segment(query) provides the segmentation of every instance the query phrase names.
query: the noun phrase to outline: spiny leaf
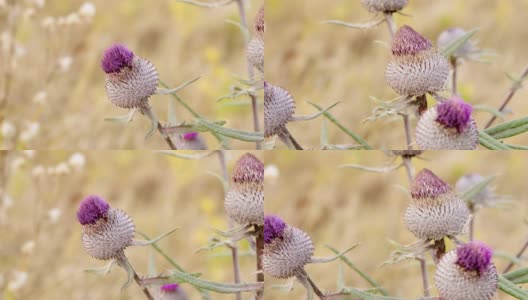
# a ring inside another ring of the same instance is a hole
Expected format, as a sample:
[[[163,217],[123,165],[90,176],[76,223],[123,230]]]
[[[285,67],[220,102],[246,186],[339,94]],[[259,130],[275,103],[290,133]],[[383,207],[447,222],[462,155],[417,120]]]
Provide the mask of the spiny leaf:
[[[479,134],[479,142],[480,144],[488,149],[493,150],[511,150],[511,149],[499,141],[495,139],[484,131],[480,131]]]
[[[218,125],[213,122],[208,121],[204,119],[197,119],[197,125],[206,128],[209,132],[220,134],[220,135],[240,140],[248,142],[258,142],[264,140],[264,136],[262,132],[249,132],[233,129],[226,128]]]
[[[380,19],[380,20],[363,23],[348,23],[343,21],[337,20],[330,20],[322,21],[323,24],[330,24],[343,26],[348,28],[361,29],[369,29],[373,28],[377,26],[385,21],[384,19]]]
[[[226,283],[222,283],[200,279],[188,273],[173,270],[171,273],[171,277],[180,282],[185,282],[197,287],[215,292],[228,294],[242,292],[252,292],[262,290],[264,285],[263,283],[236,283],[230,284]]]
[[[291,121],[295,122],[298,121],[305,121],[312,120],[318,117],[328,111],[332,108],[339,104],[339,102],[336,102],[326,108],[321,110],[318,112],[310,115],[292,116]]]
[[[137,111],[137,109],[132,109],[125,115],[118,116],[112,117],[108,117],[104,119],[104,121],[118,123],[130,123],[133,119],[134,116]]]
[[[503,123],[493,127],[485,130],[486,133],[496,139],[502,139],[514,136],[528,131],[528,116],[523,118]]]
[[[358,289],[350,288],[346,288],[341,292],[348,293],[357,297],[361,297],[361,299],[366,300],[407,300],[403,298],[392,297],[386,296],[382,296],[375,294],[369,293]]]
[[[499,289],[508,294],[516,298],[521,300],[525,300],[528,299],[528,291],[521,288],[510,281],[503,276],[499,274],[499,280],[498,285]]]
[[[189,85],[200,79],[201,75],[197,77],[192,79],[175,88],[169,89],[165,88],[161,89],[158,89],[156,93],[162,95],[168,94],[172,94],[176,93],[184,88]]]

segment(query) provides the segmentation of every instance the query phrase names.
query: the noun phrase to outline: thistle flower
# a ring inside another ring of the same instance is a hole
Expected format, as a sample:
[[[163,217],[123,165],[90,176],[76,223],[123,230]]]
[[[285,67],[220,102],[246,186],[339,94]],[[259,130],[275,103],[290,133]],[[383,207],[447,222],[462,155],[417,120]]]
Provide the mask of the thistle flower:
[[[252,66],[259,70],[260,72],[264,73],[264,35],[265,31],[264,14],[264,6],[262,6],[257,15],[255,22],[255,34],[250,41],[247,46],[247,57]]]
[[[435,282],[440,295],[443,299],[456,300],[488,300],[493,299],[496,293],[498,281],[498,277],[496,269],[494,265],[491,261],[492,251],[489,247],[480,242],[475,241],[462,245],[443,256],[438,265],[435,276]]]
[[[264,120],[265,126],[264,134],[266,138],[275,135],[280,135],[286,132],[286,124],[292,119],[295,108],[295,104],[291,95],[285,90],[277,86],[272,85],[265,81],[264,84]]]
[[[402,96],[420,96],[430,92],[437,92],[443,90],[450,73],[449,63],[432,45],[430,41],[415,31],[409,26],[405,25],[398,30],[392,42],[392,54],[391,59],[386,69],[386,80],[389,86]]]
[[[156,92],[159,79],[158,74],[153,64],[147,60],[139,57],[123,45],[116,44],[107,49],[104,53],[101,65],[103,70],[106,74],[106,92],[109,99],[114,105],[123,108],[142,108],[148,106],[148,98]]]
[[[401,10],[408,4],[408,0],[362,0],[363,5],[370,11],[372,12],[376,12],[391,13]]]
[[[183,292],[179,284],[174,283],[172,284],[166,284],[161,286],[160,289],[160,300],[186,300],[187,298],[186,294]]]
[[[499,201],[501,197],[495,193],[495,188],[487,185],[482,189],[471,199],[475,208],[490,206],[495,205]],[[467,191],[471,188],[478,184],[486,179],[479,174],[475,173],[471,173],[463,176],[457,181],[456,185],[456,189],[459,194],[461,194]]]
[[[232,182],[229,191],[227,192],[224,204],[228,216],[239,224],[244,225],[250,224],[263,225],[264,219],[264,165],[256,157],[249,153],[245,153],[236,163],[232,176]]]
[[[177,144],[177,148],[181,150],[208,150],[207,145],[205,141],[201,135],[197,132],[188,132],[190,133],[186,133],[179,136],[179,141]]]
[[[469,209],[463,200],[459,198],[450,186],[428,169],[422,169],[416,176],[410,190],[411,200],[404,217],[407,228],[419,239],[428,240],[439,240],[445,237],[460,235],[463,231],[469,219],[470,215]]]
[[[476,42],[470,39],[458,48],[455,51],[452,56],[463,59],[474,60],[478,60],[478,58],[482,53],[481,49],[479,49]],[[442,31],[437,40],[437,46],[441,49],[446,47],[466,34],[468,33],[463,29],[459,27],[455,27]]]
[[[267,215],[264,220],[264,249],[262,259],[262,264],[264,272],[275,278],[289,278],[295,276],[301,276],[304,272],[304,266],[310,262],[314,251],[314,247],[310,237],[306,233],[299,229],[292,226],[287,225],[283,220],[276,216],[272,215]]]
[[[135,226],[131,218],[124,212],[117,209],[111,208],[107,202],[98,196],[91,195],[85,198],[81,203],[77,212],[77,216],[79,223],[83,226],[82,239],[82,243],[86,251],[93,257],[102,260],[119,259],[124,259],[124,249],[132,245],[135,232]]]
[[[420,148],[426,150],[467,150],[476,149],[478,142],[478,131],[476,123],[471,116],[472,112],[472,106],[458,97],[454,97],[437,105],[427,110],[420,118],[417,124],[416,133],[416,141]]]

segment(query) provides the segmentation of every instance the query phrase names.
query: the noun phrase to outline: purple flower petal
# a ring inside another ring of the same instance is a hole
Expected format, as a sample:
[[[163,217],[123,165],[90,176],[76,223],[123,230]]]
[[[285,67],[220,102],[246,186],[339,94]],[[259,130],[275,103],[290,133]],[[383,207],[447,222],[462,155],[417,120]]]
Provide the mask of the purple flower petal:
[[[413,55],[417,54],[422,51],[428,50],[432,47],[432,43],[409,26],[405,25],[399,29],[395,35],[392,45],[392,51],[393,55],[399,56],[406,55]]]
[[[189,132],[184,134],[183,135],[183,139],[187,141],[191,141],[196,139],[198,137],[198,133],[196,132]]]
[[[432,198],[450,191],[451,187],[441,179],[437,176],[429,169],[422,169],[416,176],[411,187],[411,196],[416,199]]]
[[[160,289],[161,291],[166,292],[176,292],[179,288],[179,284],[173,283],[171,284],[166,284],[161,286]]]
[[[279,217],[275,215],[267,215],[264,219],[264,242],[267,244],[271,243],[275,238],[281,237],[286,227],[286,223]]]
[[[462,99],[456,97],[441,103],[437,105],[437,112],[438,116],[436,121],[442,125],[447,128],[455,128],[459,134],[466,128],[471,120],[471,115],[473,109],[471,105],[463,101]]]
[[[493,253],[492,249],[483,243],[478,241],[474,241],[463,245],[457,248],[457,264],[463,268],[468,271],[476,271],[480,273],[486,270],[489,266],[491,262],[491,258]]]
[[[77,217],[80,224],[85,225],[90,224],[94,224],[101,218],[105,217],[110,207],[108,203],[100,197],[94,195],[90,195],[85,198],[81,203],[77,212]]]
[[[134,55],[132,51],[131,51],[123,45],[119,44],[116,44],[105,50],[101,64],[103,71],[108,74],[112,73],[116,73],[122,70],[122,69],[131,65]]]

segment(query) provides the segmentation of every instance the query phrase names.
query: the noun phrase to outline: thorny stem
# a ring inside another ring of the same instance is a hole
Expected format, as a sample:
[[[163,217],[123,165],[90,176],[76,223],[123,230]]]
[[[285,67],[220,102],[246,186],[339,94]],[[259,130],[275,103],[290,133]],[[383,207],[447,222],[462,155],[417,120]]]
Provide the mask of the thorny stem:
[[[528,240],[527,240],[524,245],[521,249],[516,256],[516,258],[521,258],[526,250],[528,249]],[[508,272],[513,268],[514,264],[514,262],[512,262],[504,269],[503,273],[507,273]]]
[[[238,247],[237,242],[233,239],[231,242],[232,246],[229,247],[231,251],[232,260],[234,277],[234,283],[240,283],[240,272],[238,252]],[[218,156],[223,178],[226,184],[229,182],[226,164],[225,151],[220,149],[218,152]],[[233,224],[232,220],[228,217],[228,228],[231,229],[233,228]],[[240,292],[236,292],[235,296],[237,300],[241,300],[242,296]],[[228,192],[224,189],[224,193]]]
[[[509,92],[503,101],[503,102],[499,109],[499,112],[503,112],[503,111],[509,103],[515,94],[522,86],[522,82],[528,75],[528,65],[527,65],[524,70],[521,76],[511,87]],[[490,119],[487,124],[486,123],[485,129],[489,128],[497,118],[497,116],[493,115]]]
[[[251,93],[249,95],[251,99],[253,119],[254,125],[254,129],[256,132],[260,132],[260,127],[258,111],[258,103],[255,94]],[[241,25],[244,30],[248,30],[248,28],[245,9],[244,0],[236,0],[237,5],[239,10],[240,20]],[[252,81],[254,77],[254,72],[251,63],[247,59],[247,64],[249,80]],[[256,142],[256,149],[261,151],[262,147],[261,142]],[[249,40],[245,34],[245,46],[247,47]]]
[[[136,282],[141,288],[146,297],[150,300],[154,300],[154,299],[150,293],[147,287],[143,287],[141,284],[141,280],[135,271],[134,269],[134,279]]]
[[[150,300],[154,300],[153,296],[150,293],[147,287],[144,286],[141,279],[140,279],[135,270],[123,253],[122,252],[122,257],[120,257],[116,259],[118,264],[122,267],[128,272],[132,272],[134,280],[142,290],[146,297]]]
[[[156,122],[157,124],[157,129],[161,135],[162,135],[169,147],[173,150],[177,150],[177,148],[170,138],[169,136],[164,134],[164,129],[163,125],[159,122],[153,112],[151,107],[147,106],[149,107],[143,107],[141,108],[141,112],[149,118],[152,122]]]
[[[315,294],[321,299],[326,299],[326,296],[324,294],[317,286],[313,281],[308,274],[305,273],[306,279],[307,279]]]
[[[453,56],[451,56],[450,59],[450,63],[452,67],[453,71],[452,78],[452,96],[456,96],[458,94],[457,89],[457,58]]]
[[[262,259],[264,247],[264,237],[263,233],[264,229],[263,226],[255,225],[254,224],[255,228],[256,248],[257,268],[257,282],[264,282],[264,275],[262,265]],[[264,291],[262,290],[258,290],[256,300],[263,300],[264,295]]]

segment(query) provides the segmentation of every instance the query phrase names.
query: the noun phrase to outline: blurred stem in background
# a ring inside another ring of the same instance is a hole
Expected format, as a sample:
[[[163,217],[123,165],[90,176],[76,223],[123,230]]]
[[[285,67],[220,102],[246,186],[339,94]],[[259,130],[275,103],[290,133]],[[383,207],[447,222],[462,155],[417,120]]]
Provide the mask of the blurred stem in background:
[[[5,57],[3,57],[3,71],[2,75],[3,79],[2,91],[2,95],[0,99],[0,126],[6,118],[7,112],[7,107],[11,85],[13,72],[12,67],[13,65],[12,60],[14,55],[15,49],[15,45],[18,22],[18,17],[19,11],[15,5],[15,0],[7,0],[7,19],[6,17],[7,28],[6,32],[9,40],[8,45],[7,51],[5,51]]]
[[[260,126],[258,110],[258,104],[256,96],[254,93],[248,93],[251,99],[252,111],[253,115],[254,127],[255,132],[260,132]],[[244,0],[236,0],[239,12],[240,18],[240,23],[243,29],[249,32],[248,30],[246,14]],[[246,59],[247,63],[248,73],[248,80],[251,81],[254,79],[254,71],[252,66],[250,62]],[[249,36],[244,33],[245,45],[246,49],[249,42]],[[256,150],[262,150],[261,142],[256,142]]]
[[[524,245],[518,253],[516,257],[516,258],[520,259],[523,255],[524,253],[528,248],[528,240],[527,240]],[[505,269],[503,272],[503,273],[507,273],[508,272],[513,268],[514,264],[513,260]]]

